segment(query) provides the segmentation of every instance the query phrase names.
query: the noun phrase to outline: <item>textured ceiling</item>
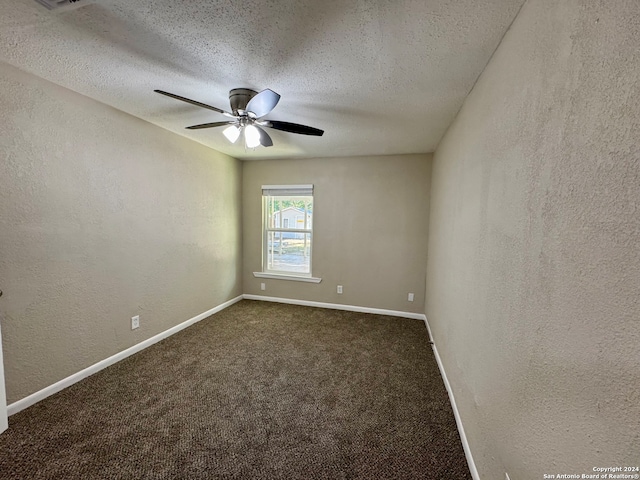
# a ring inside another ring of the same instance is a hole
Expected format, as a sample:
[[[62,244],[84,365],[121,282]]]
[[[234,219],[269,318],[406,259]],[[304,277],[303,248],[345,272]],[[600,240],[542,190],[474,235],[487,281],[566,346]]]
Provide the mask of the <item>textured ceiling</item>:
[[[524,0],[203,0],[101,0],[70,12],[50,12],[33,0],[0,1],[0,60],[237,158],[321,157],[432,152],[436,147]],[[309,137],[268,129],[275,146],[250,150],[228,143],[221,128],[189,131],[184,126],[224,120],[223,115],[153,93],[157,88],[229,110],[228,90],[239,87],[274,90],[282,95],[280,102],[267,118],[305,124],[325,130],[324,137]]]

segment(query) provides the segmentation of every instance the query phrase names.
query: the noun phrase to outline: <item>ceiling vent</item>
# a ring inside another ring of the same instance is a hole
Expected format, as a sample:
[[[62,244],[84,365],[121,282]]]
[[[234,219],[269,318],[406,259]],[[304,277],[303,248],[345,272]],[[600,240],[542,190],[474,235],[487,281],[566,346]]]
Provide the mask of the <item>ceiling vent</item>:
[[[66,11],[76,9],[92,3],[96,0],[35,0],[40,4],[50,10],[61,11]]]

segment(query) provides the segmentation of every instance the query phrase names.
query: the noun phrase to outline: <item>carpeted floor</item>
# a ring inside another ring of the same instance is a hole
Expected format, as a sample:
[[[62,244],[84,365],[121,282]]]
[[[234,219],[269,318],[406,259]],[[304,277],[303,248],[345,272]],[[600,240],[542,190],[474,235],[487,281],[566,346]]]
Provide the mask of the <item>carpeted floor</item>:
[[[471,479],[449,401],[428,340],[425,324],[419,320],[244,300],[205,320],[10,417],[9,430],[0,436],[0,478],[5,479],[398,479]]]

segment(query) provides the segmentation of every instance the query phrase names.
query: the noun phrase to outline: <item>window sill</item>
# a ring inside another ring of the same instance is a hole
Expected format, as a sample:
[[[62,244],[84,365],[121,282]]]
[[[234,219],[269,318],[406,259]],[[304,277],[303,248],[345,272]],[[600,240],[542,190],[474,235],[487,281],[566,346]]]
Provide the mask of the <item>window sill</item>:
[[[282,274],[278,274],[258,272],[253,272],[254,277],[284,280],[296,281],[312,283],[320,283],[322,279],[321,278],[313,277],[301,276]]]

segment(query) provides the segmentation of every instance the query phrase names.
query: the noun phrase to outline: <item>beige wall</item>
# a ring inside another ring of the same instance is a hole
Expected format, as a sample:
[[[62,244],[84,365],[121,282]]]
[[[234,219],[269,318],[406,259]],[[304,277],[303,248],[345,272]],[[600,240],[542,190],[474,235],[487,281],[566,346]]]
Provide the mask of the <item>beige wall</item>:
[[[323,159],[251,161],[243,163],[243,278],[244,293],[412,312],[423,312],[426,259],[426,244],[431,155],[403,155],[398,156],[358,157]],[[319,284],[255,278],[252,272],[261,270],[261,188],[262,184],[314,184],[314,216],[313,275],[323,279]],[[414,302],[407,302],[408,292],[416,293]],[[345,288],[342,296],[335,293],[338,284]],[[260,291],[260,282],[266,283],[266,291]]]
[[[3,64],[0,70],[0,156],[0,289],[5,290],[0,305],[8,402],[16,401],[65,377],[241,294],[240,162],[79,95]],[[130,316],[140,314],[141,329],[130,331]]]
[[[592,473],[592,468],[640,464],[640,62],[640,6],[636,0],[606,2],[528,0],[441,143],[434,158],[429,241],[426,312],[457,401],[479,472],[484,479],[502,479],[506,470],[513,479],[541,479],[545,473]]]

